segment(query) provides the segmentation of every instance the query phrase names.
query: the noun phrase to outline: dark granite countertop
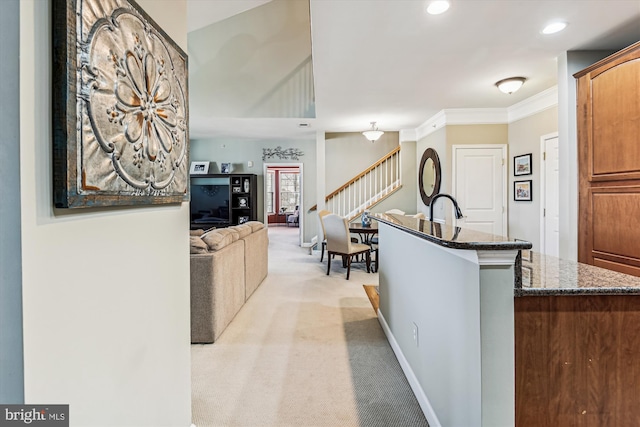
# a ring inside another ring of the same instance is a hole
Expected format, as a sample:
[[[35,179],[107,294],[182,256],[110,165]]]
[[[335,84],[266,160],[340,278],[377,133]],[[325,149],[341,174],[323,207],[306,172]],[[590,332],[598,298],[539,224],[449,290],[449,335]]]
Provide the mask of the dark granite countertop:
[[[410,216],[391,214],[381,214],[377,213],[370,216],[376,220],[414,235],[444,247],[455,249],[490,250],[508,250],[529,249],[533,246],[530,242],[522,241],[518,241],[504,237],[458,227],[447,224],[443,224]]]
[[[633,276],[585,264],[545,255],[535,252],[523,251],[522,262],[522,287],[515,286],[515,296],[520,297],[524,296],[577,295],[619,295],[640,294],[640,277]]]

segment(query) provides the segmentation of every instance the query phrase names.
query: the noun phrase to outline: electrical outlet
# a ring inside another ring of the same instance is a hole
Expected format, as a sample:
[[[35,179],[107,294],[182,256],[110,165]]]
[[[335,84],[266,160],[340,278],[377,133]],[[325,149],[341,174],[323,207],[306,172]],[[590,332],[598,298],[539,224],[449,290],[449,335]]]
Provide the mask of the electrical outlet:
[[[412,328],[413,340],[416,346],[417,347],[419,343],[418,338],[418,328],[417,324],[413,323],[412,324]]]

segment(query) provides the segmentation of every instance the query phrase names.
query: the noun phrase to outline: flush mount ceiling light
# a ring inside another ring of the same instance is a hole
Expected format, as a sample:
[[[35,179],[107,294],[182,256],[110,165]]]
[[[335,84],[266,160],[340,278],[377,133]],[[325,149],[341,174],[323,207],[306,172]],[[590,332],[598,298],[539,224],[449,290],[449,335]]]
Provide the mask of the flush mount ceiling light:
[[[436,0],[430,2],[427,7],[427,13],[431,14],[432,15],[437,15],[443,13],[448,10],[450,6],[449,1],[445,0]]]
[[[523,84],[527,79],[523,77],[513,77],[511,78],[504,79],[495,83],[499,90],[506,94],[510,94],[518,90]]]
[[[558,22],[553,22],[544,27],[542,31],[543,34],[553,34],[561,31],[566,28],[567,24],[568,23],[564,22],[556,21]]]
[[[378,130],[376,126],[376,122],[374,121],[375,122],[370,122],[371,124],[371,129],[363,132],[362,133],[365,137],[367,139],[371,142],[374,142],[378,140],[384,133],[383,131]]]

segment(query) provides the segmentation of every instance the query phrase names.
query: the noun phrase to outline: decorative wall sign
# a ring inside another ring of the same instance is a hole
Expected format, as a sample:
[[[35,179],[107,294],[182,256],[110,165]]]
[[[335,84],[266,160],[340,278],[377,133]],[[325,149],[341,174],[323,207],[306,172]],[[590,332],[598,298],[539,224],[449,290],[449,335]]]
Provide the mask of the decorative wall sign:
[[[53,86],[54,202],[56,207],[73,208],[97,206],[179,203],[188,200],[188,73],[187,54],[132,0],[68,0],[52,2],[53,28]]]
[[[286,159],[299,160],[299,157],[304,156],[304,152],[296,148],[288,148],[283,150],[281,146],[277,146],[275,149],[263,148],[263,152],[262,161],[267,160],[276,157],[279,159]]]

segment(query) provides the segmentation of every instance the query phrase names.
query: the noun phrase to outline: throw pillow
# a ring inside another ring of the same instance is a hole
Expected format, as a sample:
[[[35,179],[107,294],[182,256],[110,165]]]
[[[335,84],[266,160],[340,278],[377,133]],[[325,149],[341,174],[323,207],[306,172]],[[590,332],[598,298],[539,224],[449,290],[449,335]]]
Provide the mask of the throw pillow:
[[[234,239],[234,232],[224,228],[222,229],[218,229],[212,230],[206,233],[202,236],[202,240],[205,242],[209,249],[215,251],[221,249],[226,246],[230,244],[238,238]]]

